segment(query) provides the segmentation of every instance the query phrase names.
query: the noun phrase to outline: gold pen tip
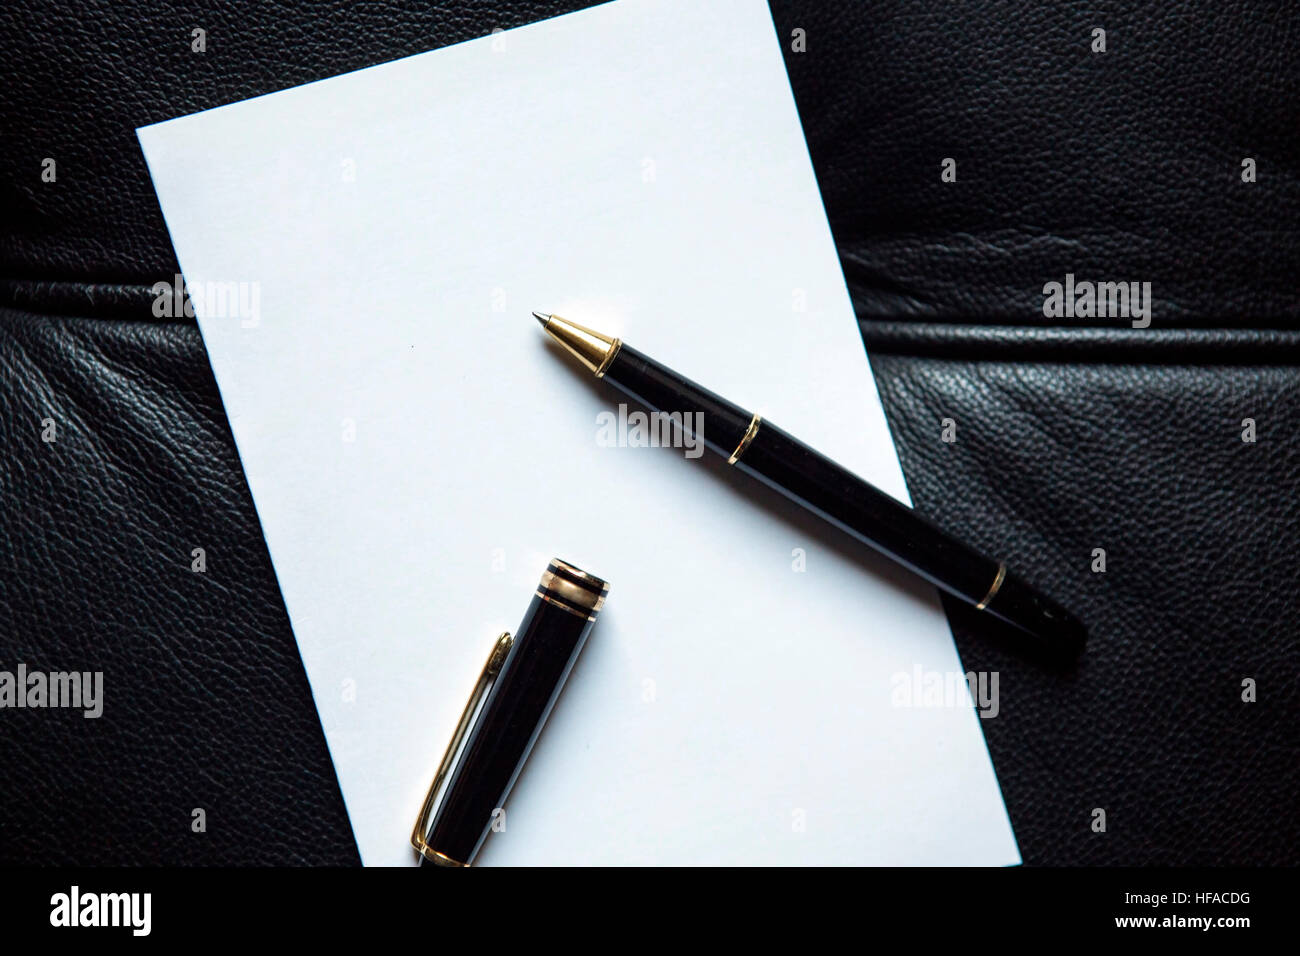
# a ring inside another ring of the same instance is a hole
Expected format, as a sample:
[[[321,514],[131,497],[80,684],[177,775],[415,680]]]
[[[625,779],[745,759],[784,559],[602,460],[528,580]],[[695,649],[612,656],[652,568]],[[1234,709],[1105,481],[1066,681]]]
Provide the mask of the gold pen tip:
[[[599,378],[603,376],[605,371],[622,346],[619,340],[587,328],[558,315],[533,312],[549,337],[578,359]]]

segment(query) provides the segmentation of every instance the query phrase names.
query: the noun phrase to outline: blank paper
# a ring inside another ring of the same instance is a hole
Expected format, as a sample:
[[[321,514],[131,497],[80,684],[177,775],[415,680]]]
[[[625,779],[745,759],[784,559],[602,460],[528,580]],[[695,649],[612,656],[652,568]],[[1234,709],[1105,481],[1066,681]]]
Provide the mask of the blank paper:
[[[433,770],[496,634],[517,625],[548,559],[557,556],[612,582],[607,605],[478,863],[489,864],[1015,864],[1019,857],[974,706],[899,706],[898,675],[952,674],[963,670],[934,591],[715,460],[687,458],[680,449],[602,445],[598,416],[623,400],[552,347],[529,312],[551,311],[612,334],[781,426],[906,502],[906,488],[850,304],[785,72],[783,46],[763,0],[622,1],[142,129],[138,131],[222,395],[365,864],[412,865],[408,834]]]

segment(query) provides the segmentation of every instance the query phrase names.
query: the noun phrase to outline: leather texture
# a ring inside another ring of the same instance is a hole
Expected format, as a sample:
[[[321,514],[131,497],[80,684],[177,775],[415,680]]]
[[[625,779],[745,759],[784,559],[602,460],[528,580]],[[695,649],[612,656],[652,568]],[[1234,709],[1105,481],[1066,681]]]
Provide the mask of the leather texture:
[[[853,301],[916,507],[1013,567],[1086,620],[1092,641],[1077,662],[1050,662],[1011,644],[972,609],[948,606],[965,667],[1000,673],[1000,713],[982,723],[1025,861],[1032,864],[1295,864],[1300,858],[1297,647],[1300,304],[1299,11],[1284,3],[1062,4],[985,0],[957,5],[780,3],[771,7]],[[134,134],[136,127],[552,16],[580,4],[479,2],[233,5],[201,0],[182,9],[157,0],[55,6],[18,0],[0,10],[0,178],[0,556],[0,665],[104,671],[105,718],[86,721],[76,711],[0,711],[0,863],[355,864],[358,858],[318,720],[200,337],[192,321],[153,319],[149,286],[175,274],[175,260]],[[1150,281],[1154,308],[1147,330],[1120,319],[1045,319],[1043,285],[1070,274],[1092,281]],[[207,53],[190,52],[193,28],[207,30]],[[1092,53],[1094,27],[1106,30],[1107,52]],[[1242,159],[1255,159],[1257,182],[1242,182]],[[190,570],[195,547],[205,548],[207,571]],[[40,178],[46,156],[57,160],[55,183]],[[1241,701],[1246,678],[1256,682],[1258,702]],[[1256,421],[1256,442],[1241,441],[1245,418]],[[57,441],[42,441],[44,420],[57,422]],[[956,160],[956,181],[942,181],[944,159]],[[193,832],[194,809],[206,811],[206,832]],[[1106,549],[1106,571],[1093,571],[1095,548]]]

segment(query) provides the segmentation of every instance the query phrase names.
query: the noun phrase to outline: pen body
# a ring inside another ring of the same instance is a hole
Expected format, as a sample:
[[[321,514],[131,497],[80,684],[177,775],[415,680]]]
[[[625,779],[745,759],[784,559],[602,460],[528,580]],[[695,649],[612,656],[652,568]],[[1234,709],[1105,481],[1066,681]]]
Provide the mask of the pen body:
[[[694,436],[733,465],[945,591],[1031,635],[1050,635],[1067,648],[1077,647],[1085,637],[1083,627],[1068,612],[1007,571],[1001,562],[988,558],[919,515],[914,511],[787,433],[665,367],[623,343],[604,372],[603,379],[654,411],[703,413],[702,420],[683,415],[683,422],[702,421],[702,433]]]
[[[695,421],[703,421],[703,427],[697,437],[714,453],[727,457],[744,436],[752,417],[751,413],[673,371],[626,344],[622,344],[603,376],[604,380],[649,409],[674,414],[680,413],[686,427]]]
[[[509,652],[466,739],[426,838],[434,857],[421,860],[449,865],[469,865],[492,827],[494,812],[502,808],[589,634],[608,585],[581,572],[576,573],[594,584],[589,601],[576,580],[554,576],[565,573],[553,561],[516,632]]]
[[[979,553],[922,518],[911,509],[765,420],[735,466],[940,587],[975,605],[987,593],[998,572],[999,563]]]

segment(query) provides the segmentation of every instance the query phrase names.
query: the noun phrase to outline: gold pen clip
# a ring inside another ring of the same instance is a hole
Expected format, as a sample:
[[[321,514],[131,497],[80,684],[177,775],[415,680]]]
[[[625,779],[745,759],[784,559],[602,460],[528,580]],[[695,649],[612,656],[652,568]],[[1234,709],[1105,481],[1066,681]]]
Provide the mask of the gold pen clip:
[[[445,865],[466,865],[444,857],[432,849],[426,839],[432,823],[432,812],[443,783],[471,725],[472,718],[488,689],[499,673],[513,642],[512,634],[504,631],[497,639],[470,696],[428,791],[411,836],[411,844],[423,856],[432,862]]]

